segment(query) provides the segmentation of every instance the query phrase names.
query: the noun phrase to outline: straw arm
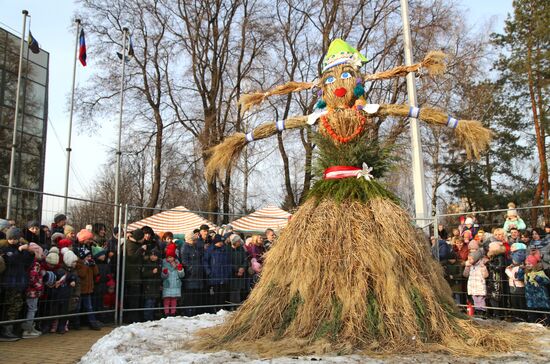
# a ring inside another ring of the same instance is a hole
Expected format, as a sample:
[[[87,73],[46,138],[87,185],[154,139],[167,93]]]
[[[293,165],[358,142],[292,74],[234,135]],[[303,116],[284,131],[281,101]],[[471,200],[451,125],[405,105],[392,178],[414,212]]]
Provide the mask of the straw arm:
[[[478,120],[458,120],[445,113],[430,107],[417,108],[406,105],[386,104],[382,104],[374,116],[386,116],[415,117],[431,125],[446,126],[454,129],[458,143],[464,148],[469,159],[475,158],[478,159],[483,151],[487,149],[493,135],[492,131],[486,128]]]
[[[422,70],[426,70],[431,77],[443,74],[446,68],[445,61],[446,55],[440,51],[430,51],[422,61],[409,66],[398,66],[390,70],[385,71],[373,74],[368,74],[364,76],[364,81],[370,81],[388,79],[399,77],[404,77],[411,72],[422,72]]]
[[[212,180],[218,174],[228,169],[235,162],[248,142],[264,139],[276,135],[279,131],[292,129],[303,128],[307,125],[308,116],[297,116],[288,118],[284,121],[263,123],[247,134],[241,133],[236,133],[224,139],[224,141],[210,149],[205,173],[207,180]]]

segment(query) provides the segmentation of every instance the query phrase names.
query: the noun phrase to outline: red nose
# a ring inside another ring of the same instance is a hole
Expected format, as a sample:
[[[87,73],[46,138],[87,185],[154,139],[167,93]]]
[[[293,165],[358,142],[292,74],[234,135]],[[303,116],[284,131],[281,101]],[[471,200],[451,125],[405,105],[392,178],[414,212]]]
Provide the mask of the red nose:
[[[333,93],[338,97],[344,97],[346,95],[347,91],[345,88],[337,88],[339,89],[335,89]]]

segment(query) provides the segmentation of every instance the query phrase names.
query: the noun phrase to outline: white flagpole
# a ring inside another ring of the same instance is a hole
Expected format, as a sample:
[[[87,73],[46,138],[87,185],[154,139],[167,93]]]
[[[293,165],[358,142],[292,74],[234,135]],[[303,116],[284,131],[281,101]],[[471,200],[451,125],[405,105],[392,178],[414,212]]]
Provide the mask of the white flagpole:
[[[19,105],[20,87],[22,70],[23,56],[24,45],[25,41],[26,25],[26,19],[28,15],[28,10],[22,10],[23,18],[23,27],[21,35],[19,64],[17,84],[16,91],[16,100],[13,132],[13,136],[11,150],[11,155],[9,177],[9,186],[7,198],[6,219],[11,219],[12,192],[15,162],[16,147],[17,141],[17,129],[19,114]]]
[[[115,182],[115,194],[114,219],[113,226],[116,226],[118,220],[119,188],[120,171],[121,157],[121,138],[122,124],[123,114],[124,92],[125,68],[126,58],[127,52],[126,47],[126,43],[128,35],[128,28],[124,27],[123,29],[122,56],[122,70],[120,90],[120,100],[119,123],[118,146],[116,154],[117,158]]]
[[[425,181],[423,161],[422,148],[420,137],[420,132],[417,118],[410,118],[410,122],[412,149],[412,158],[413,178],[415,209],[416,222],[417,226],[421,226],[425,225],[421,219],[427,218],[427,210],[425,192]],[[401,0],[401,14],[403,25],[404,48],[405,58],[405,65],[413,65],[412,56],[412,46],[409,23],[408,4],[408,0]],[[413,73],[409,73],[406,78],[407,84],[408,101],[410,106],[417,106],[415,78]]]
[[[72,82],[72,88],[70,110],[69,122],[68,141],[66,150],[67,154],[66,159],[66,168],[64,208],[64,214],[67,215],[68,195],[69,184],[70,168],[71,145],[72,131],[73,116],[74,106],[75,82],[76,76],[76,71],[79,46],[79,35],[81,19],[75,19],[76,27],[76,35],[75,48],[73,69]]]

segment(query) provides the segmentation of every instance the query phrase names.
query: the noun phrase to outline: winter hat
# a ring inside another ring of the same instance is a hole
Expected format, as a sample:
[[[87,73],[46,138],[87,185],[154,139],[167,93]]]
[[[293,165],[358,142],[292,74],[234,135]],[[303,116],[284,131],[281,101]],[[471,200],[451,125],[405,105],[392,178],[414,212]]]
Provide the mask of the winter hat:
[[[153,256],[160,257],[161,255],[161,253],[159,249],[155,248],[151,250],[150,255],[155,255]]]
[[[27,226],[27,228],[37,227],[39,228],[41,224],[39,224],[41,223],[35,220],[31,221],[29,221],[26,226]]]
[[[43,276],[43,283],[47,286],[52,287],[55,283],[55,279],[56,277],[54,273],[50,271],[45,271],[44,275]]]
[[[15,227],[10,227],[6,232],[6,239],[9,240],[17,240],[21,238],[21,231],[19,228]]]
[[[59,213],[54,216],[54,223],[57,224],[62,221],[67,219],[66,215]]]
[[[34,254],[35,258],[39,260],[42,259],[43,255],[43,249],[37,244],[33,242],[32,241],[29,245],[29,251],[30,251]]]
[[[166,257],[171,257],[176,258],[176,246],[175,244],[171,244],[167,246],[166,251]]]
[[[106,286],[109,287],[115,287],[116,284],[114,279],[112,278],[111,278],[107,281]]]
[[[232,244],[236,244],[234,243],[241,242],[239,243],[243,244],[242,238],[237,234],[234,234],[230,235],[229,239],[231,243]]]
[[[0,230],[1,230],[8,229],[6,228],[10,227],[10,225],[9,221],[4,219],[0,219]]]
[[[75,231],[74,227],[73,227],[69,225],[65,225],[64,228],[64,234],[67,235],[70,233],[75,232]]]
[[[222,242],[223,241],[223,237],[219,234],[215,234],[212,239],[212,243],[215,244],[219,242]]]
[[[482,250],[477,250],[477,251],[470,253],[469,256],[472,256],[473,260],[475,265],[483,256],[484,255]]]
[[[140,241],[144,238],[144,234],[142,230],[143,229],[137,229],[133,231],[132,232],[132,238],[138,242]]]
[[[106,255],[106,251],[101,247],[96,246],[92,246],[92,254],[94,259],[98,259],[100,256],[105,255]]]
[[[505,247],[501,242],[498,241],[494,241],[489,244],[489,248],[487,254],[489,256],[496,256],[502,254],[504,254],[506,252],[506,248]]]
[[[518,214],[516,209],[509,209],[507,212],[507,216],[509,217],[516,216],[517,218]]]
[[[63,255],[63,262],[67,267],[71,267],[78,259],[77,255],[73,252],[69,250]]]
[[[46,262],[50,264],[55,266],[56,265],[59,263],[59,249],[55,247],[52,247],[49,251],[47,256],[46,257]]]
[[[58,244],[60,240],[65,238],[65,235],[63,233],[57,232],[53,234],[52,233],[51,239],[52,243]]]
[[[78,234],[77,232],[77,240],[81,243],[85,242],[89,240],[93,240],[94,237],[92,232],[86,229],[82,229]]]
[[[525,262],[533,266],[537,265],[540,260],[540,258],[538,256],[534,255],[529,255],[525,260]]]
[[[469,242],[468,247],[469,250],[478,250],[479,248],[479,243],[477,241],[473,240]]]
[[[73,243],[73,241],[69,239],[60,239],[57,244],[59,249],[67,248],[72,247]]]
[[[85,230],[87,230],[91,232],[93,231],[93,226],[91,224],[87,224],[85,228]]]
[[[75,252],[76,256],[81,259],[85,259],[87,256],[92,254],[91,250],[88,247],[84,246],[80,246]]]
[[[473,218],[469,217],[467,219],[466,217],[464,224],[467,225],[473,225],[474,221]]]
[[[515,264],[520,264],[524,262],[526,258],[527,252],[525,249],[519,249],[521,250],[516,250],[511,253],[511,255],[512,259]]]
[[[526,250],[527,248],[525,244],[523,243],[513,243],[510,249],[511,252],[514,252],[518,250]]]

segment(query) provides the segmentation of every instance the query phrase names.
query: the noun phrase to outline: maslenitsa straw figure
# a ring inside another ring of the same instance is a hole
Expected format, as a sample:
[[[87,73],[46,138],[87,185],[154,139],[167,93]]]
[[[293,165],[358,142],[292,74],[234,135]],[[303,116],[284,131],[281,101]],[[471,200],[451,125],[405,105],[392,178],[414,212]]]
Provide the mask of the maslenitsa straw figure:
[[[476,121],[457,120],[433,108],[414,108],[404,105],[366,104],[363,83],[367,81],[403,76],[421,68],[431,74],[444,72],[443,53],[433,51],[420,63],[408,67],[402,66],[380,74],[364,75],[359,70],[366,60],[359,52],[339,38],[332,43],[324,59],[322,72],[317,83],[289,82],[270,91],[246,95],[240,102],[245,110],[271,96],[318,87],[320,98],[314,114],[263,124],[247,134],[235,133],[213,149],[206,173],[209,178],[228,167],[235,160],[246,143],[269,137],[285,129],[301,128],[314,123],[319,124],[316,135],[318,179],[303,205],[299,208],[266,257],[260,280],[244,303],[223,325],[202,331],[194,340],[194,349],[207,350],[254,351],[264,356],[362,352],[398,353],[436,351],[476,355],[511,350],[519,334],[483,326],[461,314],[452,299],[450,289],[437,262],[432,258],[425,238],[416,231],[407,212],[399,206],[396,197],[378,182],[390,162],[391,151],[383,150],[375,140],[370,140],[368,130],[373,118],[384,116],[416,117],[427,123],[451,127],[469,155],[476,156],[490,141],[491,132]]]

